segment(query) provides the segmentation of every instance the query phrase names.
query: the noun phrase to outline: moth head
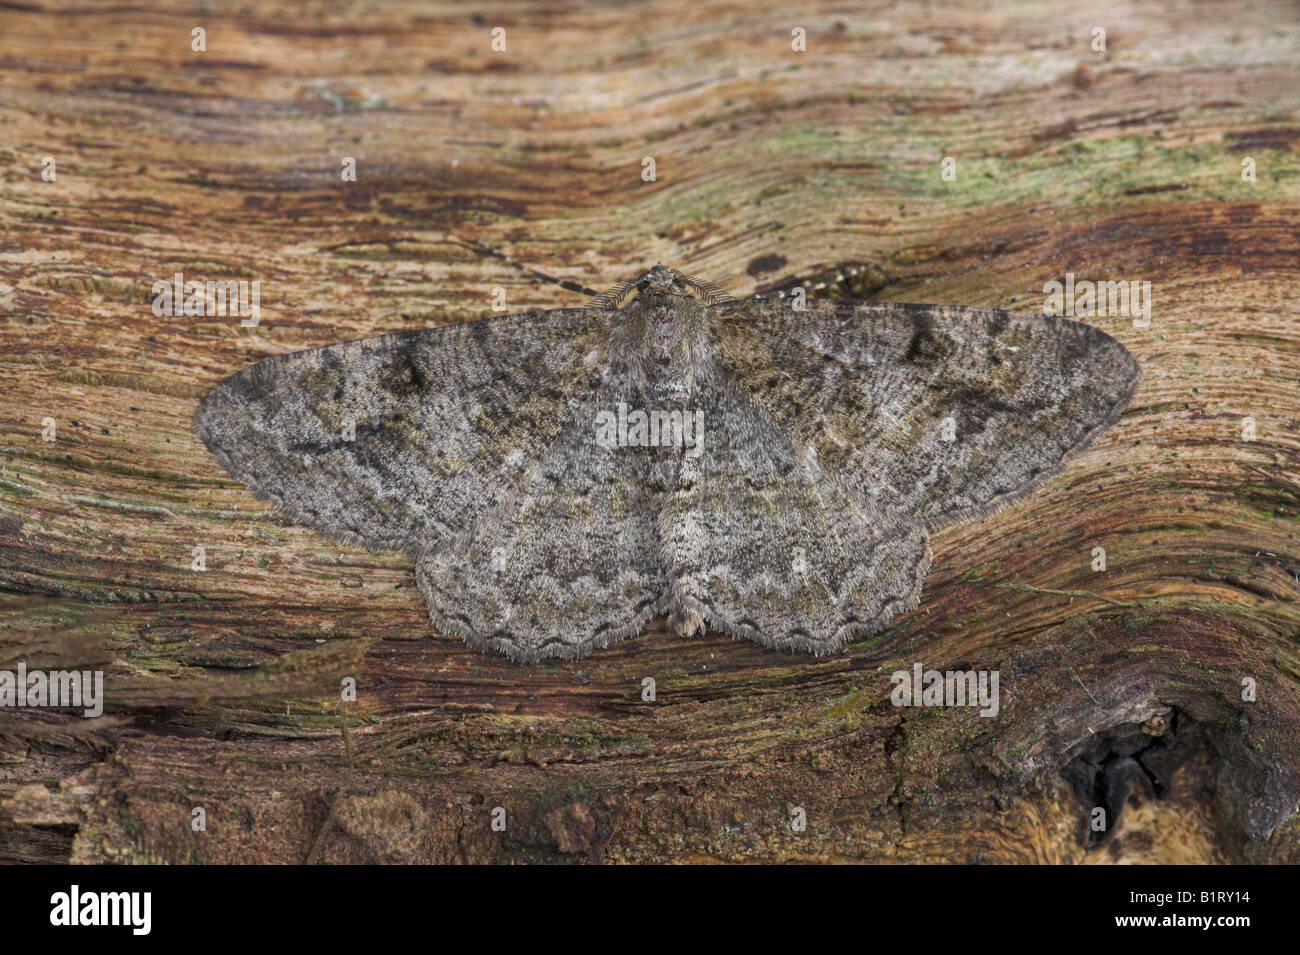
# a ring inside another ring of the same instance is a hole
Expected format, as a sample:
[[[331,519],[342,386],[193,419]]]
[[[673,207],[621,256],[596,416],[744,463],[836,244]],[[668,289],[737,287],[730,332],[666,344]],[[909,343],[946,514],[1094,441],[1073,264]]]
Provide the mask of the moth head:
[[[696,284],[691,278],[671,268],[661,265],[657,265],[644,274],[633,284],[639,295],[650,296],[685,296],[703,302],[704,298]]]
[[[662,266],[656,266],[641,277],[634,285],[634,294],[624,306],[624,310],[637,307],[654,317],[663,320],[672,318],[681,312],[697,309],[703,304],[702,298],[692,286],[688,278],[675,270]]]
[[[624,356],[637,384],[669,381],[689,391],[701,374],[707,374],[714,345],[710,307],[731,300],[726,294],[715,287],[665,266],[657,265],[633,281],[617,286],[594,301],[592,306],[616,312],[611,318],[613,339],[616,351]]]
[[[683,347],[689,347],[689,340],[704,324],[705,301],[688,277],[665,266],[656,266],[634,282],[620,308],[629,326],[634,329],[643,349],[651,359],[665,366],[683,358]]]
[[[688,389],[707,360],[711,345],[708,293],[702,285],[672,268],[656,266],[632,281],[612,289],[593,302],[593,306],[609,312],[612,347],[621,367],[627,370],[635,387],[644,388],[655,382],[662,384],[669,382]]]
[[[717,287],[662,265],[657,265],[636,279],[613,287],[590,302],[589,307],[618,310],[626,310],[635,303],[639,301],[663,304],[694,302],[704,306],[720,304],[731,300],[727,294]]]

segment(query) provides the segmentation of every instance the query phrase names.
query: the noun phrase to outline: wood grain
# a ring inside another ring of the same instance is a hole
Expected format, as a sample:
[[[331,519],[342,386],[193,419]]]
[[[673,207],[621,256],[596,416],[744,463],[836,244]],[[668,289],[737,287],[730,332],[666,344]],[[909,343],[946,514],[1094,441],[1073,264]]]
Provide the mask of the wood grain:
[[[1300,657],[1300,18],[1292,2],[1079,4],[861,5],[716,2],[617,4],[337,4],[56,3],[0,1],[0,666],[101,667],[109,704],[98,721],[55,712],[0,710],[0,860],[51,861],[1300,861]],[[996,517],[942,532],[920,609],[827,660],[780,654],[715,635],[688,642],[651,632],[582,661],[520,667],[431,631],[406,558],[339,545],[284,521],[222,472],[189,428],[198,397],[224,376],[267,356],[356,337],[486,316],[496,286],[514,310],[580,305],[583,297],[539,276],[603,289],[661,261],[743,295],[802,284],[829,296],[1038,309],[1050,279],[1150,280],[1155,308],[1149,329],[1119,315],[1093,318],[1139,358],[1145,381],[1120,423],[1041,491]],[[1155,799],[1135,791],[1111,839],[1085,846],[1087,811],[1061,772],[1095,738],[1118,751],[1173,726],[1188,752]],[[1000,670],[1002,713],[892,707],[889,674],[913,665]],[[262,321],[153,315],[151,284],[179,272],[196,280],[260,280]],[[351,676],[359,699],[339,709],[339,681]],[[494,806],[508,809],[507,832],[489,829]],[[793,806],[807,809],[807,832],[790,830]],[[807,53],[790,49],[793,27],[807,29]],[[506,28],[507,51],[490,50],[492,27]],[[192,808],[206,808],[208,831],[191,831]],[[957,181],[940,179],[942,157],[957,159]],[[207,52],[191,51],[193,27],[206,29]],[[1095,26],[1108,31],[1104,54],[1089,47]],[[342,158],[356,159],[357,181],[341,181]],[[1242,702],[1242,678],[1257,682],[1258,701]],[[206,549],[206,572],[190,570],[195,546]]]

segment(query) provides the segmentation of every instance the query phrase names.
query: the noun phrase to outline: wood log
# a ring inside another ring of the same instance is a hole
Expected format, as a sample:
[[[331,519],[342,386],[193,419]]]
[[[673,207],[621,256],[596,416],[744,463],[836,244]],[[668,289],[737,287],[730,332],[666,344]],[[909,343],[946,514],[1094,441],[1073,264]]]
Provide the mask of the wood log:
[[[282,862],[403,861],[1300,861],[1300,656],[1300,248],[1300,26],[1293,3],[1116,3],[1094,16],[1063,0],[948,8],[659,2],[651,12],[621,5],[485,3],[477,13],[410,2],[302,8],[289,2],[130,5],[0,1],[0,668],[102,669],[104,714],[0,708],[0,861]],[[1122,421],[1041,490],[1000,514],[939,533],[921,607],[828,659],[778,653],[716,634],[683,642],[656,623],[642,636],[578,661],[519,666],[432,631],[407,558],[338,544],[284,520],[222,471],[190,429],[197,401],[216,381],[267,356],[364,336],[489,316],[495,287],[513,310],[582,305],[578,287],[604,288],[661,261],[741,295],[804,286],[819,296],[1040,309],[1051,280],[1150,282],[1150,326],[1118,314],[1087,319],[1123,341],[1143,366],[1144,382]],[[1001,711],[893,706],[891,674],[915,666],[999,671]],[[259,281],[261,320],[153,315],[153,282],[185,279]]]

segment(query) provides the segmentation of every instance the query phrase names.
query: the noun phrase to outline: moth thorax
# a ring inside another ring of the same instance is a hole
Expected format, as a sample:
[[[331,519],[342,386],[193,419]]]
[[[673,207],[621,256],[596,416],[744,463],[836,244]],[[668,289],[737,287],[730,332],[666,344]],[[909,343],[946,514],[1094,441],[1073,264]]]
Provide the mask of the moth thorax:
[[[652,318],[650,329],[651,347],[652,357],[661,365],[668,366],[672,363],[673,351],[677,342],[677,324],[672,314],[664,312],[657,312]]]

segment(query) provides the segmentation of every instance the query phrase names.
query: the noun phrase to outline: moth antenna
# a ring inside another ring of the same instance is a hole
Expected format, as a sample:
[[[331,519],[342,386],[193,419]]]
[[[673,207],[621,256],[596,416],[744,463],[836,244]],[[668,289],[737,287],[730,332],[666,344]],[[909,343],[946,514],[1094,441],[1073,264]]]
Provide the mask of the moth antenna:
[[[459,239],[459,243],[482,254],[499,259],[517,270],[543,282],[553,284],[565,289],[587,295],[599,295],[596,291],[574,281],[555,277],[541,271],[515,261],[499,250],[473,240],[465,239]]]
[[[716,305],[736,301],[730,294],[712,283],[703,281],[691,276],[683,276],[690,286],[700,293],[706,305]]]
[[[623,297],[633,286],[634,282],[624,282],[616,285],[604,292],[597,295],[588,302],[586,307],[597,309],[618,309],[623,303]]]

